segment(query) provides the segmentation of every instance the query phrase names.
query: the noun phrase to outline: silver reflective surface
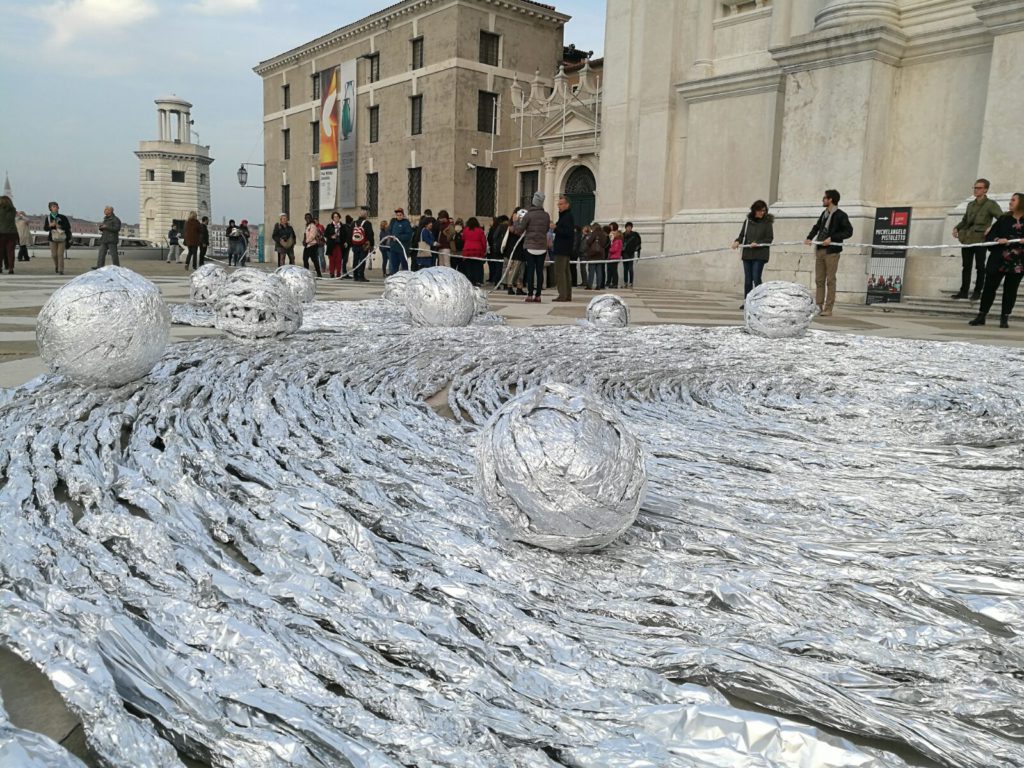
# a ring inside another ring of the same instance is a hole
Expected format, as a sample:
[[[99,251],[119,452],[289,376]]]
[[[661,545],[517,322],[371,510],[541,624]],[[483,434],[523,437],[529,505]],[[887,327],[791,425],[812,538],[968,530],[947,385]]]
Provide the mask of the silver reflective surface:
[[[501,406],[480,431],[477,455],[477,485],[487,506],[505,522],[513,539],[555,551],[584,551],[600,549],[615,540],[635,521],[647,482],[642,450],[617,413],[601,399],[588,392],[553,382],[530,389]]]
[[[383,298],[388,301],[404,305],[409,282],[413,275],[412,271],[403,270],[387,277],[384,282],[384,287]]]
[[[147,375],[164,351],[170,335],[170,314],[156,286],[131,270],[115,266],[107,266],[75,277],[52,294],[37,316],[36,339],[41,358],[50,370],[81,384],[103,386],[119,386]]]
[[[207,263],[192,272],[190,279],[190,298],[192,303],[204,306],[212,306],[215,302],[219,291],[227,278],[228,274],[224,268],[214,263]]]
[[[613,294],[603,294],[593,298],[589,303],[586,312],[586,318],[592,326],[600,329],[615,328],[623,328],[629,325],[630,315],[628,304],[618,296]]]
[[[462,273],[449,267],[439,266],[418,270],[409,280],[405,295],[405,304],[415,324],[422,326],[445,327],[455,327],[469,325],[477,311],[477,293],[469,279]]]
[[[747,331],[752,334],[767,338],[794,338],[802,336],[806,333],[818,311],[814,298],[807,288],[802,285],[783,281],[769,281],[753,288],[744,301],[744,318]]]
[[[310,270],[296,265],[289,264],[278,267],[274,273],[283,280],[300,304],[304,304],[314,301],[316,293],[316,278]]]
[[[826,735],[812,724],[902,745],[950,768],[1024,765],[1024,560],[1020,498],[1024,482],[1024,352],[1014,349],[810,333],[768,343],[737,328],[640,327],[596,334],[583,327],[420,328],[385,322],[352,334],[369,310],[340,304],[354,315],[337,333],[303,333],[266,345],[242,346],[215,337],[173,345],[147,379],[113,393],[83,390],[46,376],[0,398],[0,642],[41,668],[84,723],[91,744],[111,766],[177,765],[176,748],[214,765],[667,766],[902,766],[902,759]],[[595,554],[556,553],[513,542],[477,495],[475,448],[486,420],[518,393],[552,380],[590,391],[617,411],[646,454],[647,492],[636,520],[617,540]],[[808,721],[810,726],[730,705],[720,692]]]
[[[85,764],[51,739],[43,735],[15,727],[10,721],[4,708],[3,702],[0,698],[0,768],[85,768]]]
[[[302,322],[302,306],[291,289],[280,276],[263,272],[253,268],[240,268],[233,272],[223,284],[214,307],[216,328],[238,339],[252,341],[283,337],[298,330]]]

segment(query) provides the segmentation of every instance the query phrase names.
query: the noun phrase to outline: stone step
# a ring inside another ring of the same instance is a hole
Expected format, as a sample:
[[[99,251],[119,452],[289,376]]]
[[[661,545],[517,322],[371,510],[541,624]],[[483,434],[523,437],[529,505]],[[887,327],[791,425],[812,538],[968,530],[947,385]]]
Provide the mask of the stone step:
[[[942,297],[903,296],[899,303],[889,304],[872,304],[873,308],[889,311],[896,309],[907,312],[942,315],[971,316],[977,314],[980,302],[969,299],[954,300],[948,296]],[[1002,293],[1001,288],[997,292],[993,307],[998,308]]]

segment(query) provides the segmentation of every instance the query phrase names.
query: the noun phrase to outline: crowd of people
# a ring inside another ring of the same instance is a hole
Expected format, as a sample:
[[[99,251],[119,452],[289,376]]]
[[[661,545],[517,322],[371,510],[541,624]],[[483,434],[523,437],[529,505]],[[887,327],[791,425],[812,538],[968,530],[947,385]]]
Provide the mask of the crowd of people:
[[[525,298],[529,302],[540,302],[544,288],[557,288],[556,301],[571,301],[574,286],[598,291],[620,287],[619,264],[622,263],[622,287],[633,287],[635,260],[641,254],[642,238],[628,221],[621,230],[618,223],[576,225],[569,200],[563,196],[558,199],[558,217],[553,220],[543,207],[545,196],[541,191],[534,195],[529,206],[493,218],[487,227],[475,216],[463,219],[441,209],[436,216],[427,208],[414,225],[401,207],[395,209],[391,218],[379,221],[376,233],[365,206],[357,219],[333,211],[328,225],[322,225],[315,214],[307,213],[301,234],[302,264],[322,278],[325,269],[329,278],[366,281],[365,270],[379,254],[383,276],[435,266],[451,267],[463,273],[476,287],[489,284]],[[271,235],[279,265],[296,263],[295,249],[301,238],[283,212]]]

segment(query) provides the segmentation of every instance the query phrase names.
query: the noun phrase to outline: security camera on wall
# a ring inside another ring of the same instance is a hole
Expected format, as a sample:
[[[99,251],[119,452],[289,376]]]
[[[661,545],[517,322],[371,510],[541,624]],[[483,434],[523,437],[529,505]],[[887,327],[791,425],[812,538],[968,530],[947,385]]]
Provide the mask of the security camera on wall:
[[[467,162],[466,167],[467,165],[467,170],[474,170],[478,167],[477,166],[471,162]]]

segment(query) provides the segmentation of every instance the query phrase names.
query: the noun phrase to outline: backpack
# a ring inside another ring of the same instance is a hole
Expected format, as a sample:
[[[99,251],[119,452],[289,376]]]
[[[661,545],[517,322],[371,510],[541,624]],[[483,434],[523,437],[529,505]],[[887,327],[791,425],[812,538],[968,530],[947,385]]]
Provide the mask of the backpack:
[[[366,241],[366,234],[361,222],[357,222],[353,225],[350,237],[350,243],[354,245],[363,245]]]

